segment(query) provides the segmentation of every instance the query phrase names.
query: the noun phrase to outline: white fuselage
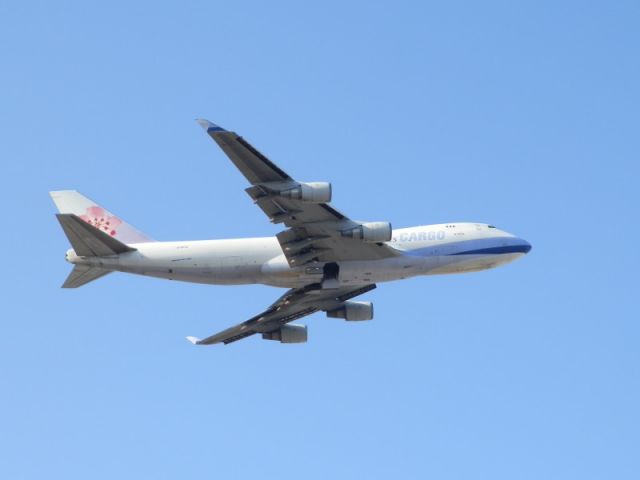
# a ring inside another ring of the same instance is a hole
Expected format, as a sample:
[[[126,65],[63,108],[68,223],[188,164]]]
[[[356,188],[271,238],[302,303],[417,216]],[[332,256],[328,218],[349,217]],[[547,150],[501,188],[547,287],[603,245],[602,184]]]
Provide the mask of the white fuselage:
[[[296,288],[323,280],[322,264],[309,264],[299,267],[290,267],[275,237],[238,239],[141,243],[132,245],[137,250],[110,257],[78,257],[72,249],[67,254],[67,260],[75,264],[86,264],[105,267],[112,270],[180,281],[220,285],[263,284],[281,287]],[[378,260],[337,262],[339,267],[338,281],[341,286],[377,283],[424,275],[457,273],[484,270],[508,263],[527,253],[531,247],[528,242],[489,225],[473,223],[453,223],[414,227],[394,230],[392,240],[385,243],[399,252],[397,257]]]

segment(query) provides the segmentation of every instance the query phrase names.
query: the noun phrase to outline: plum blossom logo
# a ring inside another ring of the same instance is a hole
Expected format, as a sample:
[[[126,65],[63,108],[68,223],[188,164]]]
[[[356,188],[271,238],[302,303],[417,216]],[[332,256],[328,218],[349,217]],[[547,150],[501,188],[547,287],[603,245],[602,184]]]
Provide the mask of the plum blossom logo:
[[[123,222],[118,218],[111,215],[102,208],[98,206],[93,206],[86,209],[86,213],[79,217],[89,224],[114,237],[117,233],[116,228]]]

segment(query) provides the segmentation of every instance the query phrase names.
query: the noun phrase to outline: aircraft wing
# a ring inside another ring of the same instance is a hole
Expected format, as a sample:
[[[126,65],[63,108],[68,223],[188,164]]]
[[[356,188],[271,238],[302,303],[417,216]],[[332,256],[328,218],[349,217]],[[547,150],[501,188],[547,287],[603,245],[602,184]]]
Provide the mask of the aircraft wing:
[[[361,224],[350,219],[327,203],[303,201],[277,193],[297,188],[300,184],[241,137],[234,132],[228,131],[206,120],[199,119],[198,122],[221,148],[245,177],[252,186],[245,190],[270,219],[272,223],[283,223],[288,229],[276,235],[291,266],[299,266],[314,262],[331,262],[343,260],[372,260],[398,256],[399,252],[382,242],[368,243],[343,234],[349,230],[360,228]]]
[[[208,345],[220,343],[228,344],[258,333],[262,333],[264,337],[275,331],[279,330],[281,326],[295,320],[319,311],[329,311],[337,309],[346,301],[376,288],[375,284],[353,287],[345,287],[334,289],[321,289],[318,284],[314,284],[302,288],[289,290],[265,311],[244,322],[201,340],[195,337],[186,337],[191,343],[198,345]]]

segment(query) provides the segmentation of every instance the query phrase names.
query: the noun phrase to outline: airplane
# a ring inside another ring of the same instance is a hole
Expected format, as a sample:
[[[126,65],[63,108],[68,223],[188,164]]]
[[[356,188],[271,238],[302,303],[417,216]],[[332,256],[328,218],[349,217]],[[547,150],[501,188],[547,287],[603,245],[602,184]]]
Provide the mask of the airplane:
[[[394,229],[388,221],[363,221],[353,220],[330,205],[332,190],[330,182],[298,182],[239,135],[201,118],[198,122],[251,184],[245,191],[274,224],[281,224],[286,228],[274,237],[189,241],[157,242],[75,190],[54,191],[50,194],[59,212],[56,216],[72,247],[66,253],[66,258],[74,267],[62,288],[77,288],[115,271],[194,283],[222,285],[261,284],[289,289],[264,311],[241,323],[203,339],[191,336],[185,338],[197,345],[228,344],[259,333],[263,338],[286,344],[308,342],[307,325],[290,323],[321,310],[329,317],[353,321],[373,320],[373,303],[353,299],[376,288],[376,284],[419,276],[472,272],[488,269],[509,263],[527,254],[533,248],[527,241],[491,225],[480,223],[450,223]]]

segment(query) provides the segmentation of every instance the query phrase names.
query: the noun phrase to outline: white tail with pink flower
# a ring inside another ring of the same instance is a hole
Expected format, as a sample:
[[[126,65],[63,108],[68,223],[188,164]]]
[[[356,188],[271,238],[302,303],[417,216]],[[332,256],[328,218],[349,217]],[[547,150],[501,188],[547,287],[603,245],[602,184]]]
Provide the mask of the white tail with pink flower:
[[[75,190],[52,191],[50,194],[60,213],[65,214],[74,214],[92,226],[126,244],[149,242],[153,240],[104,208]]]

